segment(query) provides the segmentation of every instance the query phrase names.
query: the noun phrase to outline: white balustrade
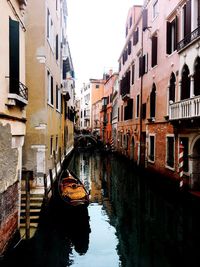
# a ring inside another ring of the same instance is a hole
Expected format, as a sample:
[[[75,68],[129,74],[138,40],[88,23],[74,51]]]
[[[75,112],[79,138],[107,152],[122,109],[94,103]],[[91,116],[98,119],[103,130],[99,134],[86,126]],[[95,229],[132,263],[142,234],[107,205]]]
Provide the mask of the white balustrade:
[[[169,119],[172,120],[182,119],[198,117],[200,116],[200,96],[196,97],[180,101],[169,105]]]

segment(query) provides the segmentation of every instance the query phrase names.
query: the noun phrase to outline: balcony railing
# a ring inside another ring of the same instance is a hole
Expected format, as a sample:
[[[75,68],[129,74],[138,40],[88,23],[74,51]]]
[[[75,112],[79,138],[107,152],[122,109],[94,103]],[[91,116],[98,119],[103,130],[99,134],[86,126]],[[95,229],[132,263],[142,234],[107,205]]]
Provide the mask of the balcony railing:
[[[187,119],[200,117],[200,96],[198,96],[196,97],[184,100],[174,103],[169,106],[169,120],[174,120]]]
[[[24,103],[27,104],[28,98],[28,88],[21,82],[8,76],[5,77],[8,78],[10,83],[10,86],[8,98],[10,99],[14,99]]]
[[[200,26],[197,28],[192,32],[186,35],[185,38],[180,41],[177,45],[177,51],[179,51],[186,47],[189,44],[200,36]]]

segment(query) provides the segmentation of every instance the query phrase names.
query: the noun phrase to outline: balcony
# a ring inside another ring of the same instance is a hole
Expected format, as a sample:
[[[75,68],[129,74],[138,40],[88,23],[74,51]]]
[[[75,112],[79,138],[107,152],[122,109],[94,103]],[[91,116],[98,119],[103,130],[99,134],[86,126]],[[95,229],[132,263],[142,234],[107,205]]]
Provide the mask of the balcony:
[[[126,93],[122,95],[122,100],[125,102],[129,100],[130,98],[130,93]]]
[[[16,80],[12,78],[7,76],[6,78],[8,78],[10,83],[10,89],[8,95],[8,101],[7,106],[16,106],[14,105],[24,106],[28,104],[28,89],[24,84],[19,81]]]
[[[185,38],[180,41],[177,45],[177,51],[179,52],[183,50],[185,48],[191,43],[197,39],[199,36],[200,38],[200,25],[199,27],[194,30],[194,31],[189,34],[185,36]]]
[[[200,96],[198,96],[196,97],[180,101],[169,105],[169,120],[178,120],[185,119],[200,118]]]

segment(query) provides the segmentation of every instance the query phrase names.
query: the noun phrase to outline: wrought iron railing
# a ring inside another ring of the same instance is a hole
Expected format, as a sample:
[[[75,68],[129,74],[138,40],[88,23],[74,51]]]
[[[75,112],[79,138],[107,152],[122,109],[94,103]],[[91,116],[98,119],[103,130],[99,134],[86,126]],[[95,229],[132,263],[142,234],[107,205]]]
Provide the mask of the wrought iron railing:
[[[177,45],[177,51],[180,51],[181,50],[198,37],[200,36],[200,26],[197,28],[192,32],[186,35]]]
[[[10,81],[10,93],[15,94],[16,94],[26,100],[28,100],[28,88],[21,82],[15,79],[8,76],[6,76]]]

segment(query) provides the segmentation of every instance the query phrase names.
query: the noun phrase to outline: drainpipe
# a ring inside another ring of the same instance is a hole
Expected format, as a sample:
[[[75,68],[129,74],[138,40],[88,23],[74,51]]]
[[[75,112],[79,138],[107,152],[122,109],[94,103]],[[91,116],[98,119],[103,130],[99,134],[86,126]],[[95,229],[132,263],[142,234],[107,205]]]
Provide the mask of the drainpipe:
[[[139,143],[140,147],[139,148],[139,165],[141,165],[142,157],[141,153],[142,141],[142,106],[143,90],[143,73],[141,73],[141,77],[140,98],[140,120],[139,135],[140,133]],[[141,55],[143,61],[143,28],[142,26],[141,41]]]

